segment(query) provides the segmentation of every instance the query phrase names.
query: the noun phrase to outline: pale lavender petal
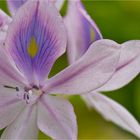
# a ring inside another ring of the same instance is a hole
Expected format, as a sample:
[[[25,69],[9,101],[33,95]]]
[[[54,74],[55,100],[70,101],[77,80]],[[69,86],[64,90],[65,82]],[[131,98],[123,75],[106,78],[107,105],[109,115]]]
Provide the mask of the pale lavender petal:
[[[8,25],[12,20],[5,12],[0,9],[0,29],[6,25]]]
[[[0,9],[0,46],[2,44],[5,39],[6,35],[6,31],[7,31],[9,23],[13,20],[5,13],[5,12]]]
[[[71,1],[71,0],[68,3],[68,11],[66,17],[64,18],[64,22],[66,26],[68,35],[68,43],[67,50],[69,62],[70,64],[72,63],[81,57],[87,50],[91,44],[93,42],[97,40],[102,39],[102,36],[97,26],[93,20],[90,17],[87,13],[82,4],[80,0]]]
[[[21,7],[14,18],[12,23],[9,27],[9,30],[6,42],[6,46],[15,63],[20,70],[28,79],[31,84],[37,84],[42,82],[43,84],[44,79],[47,78],[53,64],[57,58],[65,52],[66,44],[66,40],[65,29],[62,18],[61,18],[59,13],[54,5],[49,0],[31,1],[29,0]]]
[[[7,52],[5,50],[4,46],[0,45],[0,85],[15,86],[25,87],[25,86],[27,83],[26,79],[24,77],[12,62],[10,59],[10,57],[9,57]]]
[[[0,84],[13,86],[18,85],[22,85],[23,87],[24,83],[26,83],[24,78],[23,78],[21,74],[17,69],[14,64],[12,64],[8,55],[4,48],[4,43],[8,26],[12,20],[8,15],[1,10],[0,11]]]
[[[28,0],[7,0],[8,8],[9,8],[9,12],[10,12],[12,16],[14,16],[19,8],[24,4],[26,4],[24,3]],[[62,7],[64,3],[64,0],[49,0],[53,2],[54,2],[57,9],[60,10]]]
[[[122,47],[120,58],[116,71],[111,79],[104,86],[97,90],[100,91],[109,91],[118,89],[124,86],[134,79],[139,73],[140,71],[140,41],[136,40],[131,40],[133,41],[128,41],[124,43],[121,45]]]
[[[113,41],[109,40],[104,40],[104,39],[95,42],[91,45],[87,52],[78,60],[73,64],[47,81],[46,84],[46,91],[49,93],[59,93],[64,94],[62,93],[69,94],[80,94],[94,90],[100,87],[107,82],[114,72],[116,68],[119,59],[120,51],[120,45]]]
[[[25,107],[25,103],[19,100],[18,96],[17,96],[19,93],[20,92],[15,90],[17,89],[12,88],[14,89],[3,87],[5,86],[0,85],[0,129],[4,128],[13,122],[23,109]]]
[[[63,5],[65,0],[53,0],[51,1],[55,2],[55,4],[56,8],[60,11]]]
[[[77,130],[76,117],[74,113],[73,107],[72,106],[69,102],[65,100],[61,97],[54,96],[48,95],[44,95],[40,100],[38,104],[38,121],[37,121],[39,129],[44,133],[54,139],[59,139],[57,140],[63,139],[72,140],[76,140],[77,138]]]
[[[132,133],[138,137],[140,138],[140,125],[134,117],[121,105],[109,98],[99,93],[94,92],[90,94],[82,97],[84,98],[83,99],[100,113],[103,117],[109,121],[111,121],[124,129]]]
[[[16,12],[27,0],[7,0],[8,7],[10,12],[12,16],[14,16]]]
[[[4,42],[6,36],[6,32],[4,31],[5,32],[1,31],[0,32],[0,46],[2,46]]]
[[[37,139],[38,137],[37,119],[36,108],[36,106],[27,106],[21,113],[14,122],[7,127],[4,131],[1,137],[1,139],[15,139],[19,140],[24,139]]]

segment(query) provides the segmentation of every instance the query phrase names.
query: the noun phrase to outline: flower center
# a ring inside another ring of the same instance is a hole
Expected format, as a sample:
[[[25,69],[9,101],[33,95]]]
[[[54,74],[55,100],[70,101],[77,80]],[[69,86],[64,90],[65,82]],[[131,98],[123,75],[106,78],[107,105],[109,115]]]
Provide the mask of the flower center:
[[[8,91],[8,89],[11,90],[15,90],[16,94],[17,92],[17,97],[21,100],[25,101],[27,104],[32,104],[36,103],[36,102],[40,96],[44,93],[41,89],[41,88],[36,87],[38,86],[32,86],[32,88],[26,88],[25,86],[24,90],[19,88],[20,87],[15,87],[7,85],[3,85],[3,87],[7,89]]]
[[[23,96],[23,98],[27,104],[34,104],[37,100],[43,93],[42,90],[35,86],[33,86],[32,89],[26,89],[25,87],[25,92]]]

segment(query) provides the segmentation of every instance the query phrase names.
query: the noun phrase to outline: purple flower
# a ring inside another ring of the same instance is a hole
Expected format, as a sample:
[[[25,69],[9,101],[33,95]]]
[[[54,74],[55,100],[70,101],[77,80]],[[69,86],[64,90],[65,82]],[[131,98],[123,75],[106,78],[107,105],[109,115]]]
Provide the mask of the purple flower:
[[[122,44],[121,47],[121,53],[119,61],[114,74],[110,80],[104,85],[100,88],[94,90],[87,95],[86,94],[81,97],[84,99],[88,106],[95,108],[104,118],[115,123],[140,138],[140,126],[139,124],[129,112],[122,106],[116,102],[109,98],[104,95],[101,94],[102,91],[112,91],[120,88],[124,86],[134,79],[139,73],[140,71],[140,41],[138,40],[131,40],[133,41],[128,41]],[[102,36],[98,28],[95,23],[89,16],[86,12],[80,0],[75,0],[77,1],[69,1],[68,9],[66,17],[64,18],[65,24],[67,28],[68,38],[68,46],[67,50],[69,62],[71,64],[75,63],[75,61],[80,59],[83,54],[85,55],[90,48],[89,49],[89,44],[90,44],[97,40],[102,39]]]
[[[120,54],[120,45],[110,40],[101,40],[92,44],[84,55],[77,61],[53,77],[49,79],[48,76],[56,59],[62,55],[65,51],[67,43],[67,33],[64,25],[63,20],[55,6],[48,0],[29,0],[14,13],[12,21],[6,22],[8,28],[5,32],[6,36],[2,41],[0,49],[0,116],[0,129],[7,127],[4,131],[1,138],[4,139],[37,139],[39,129],[44,133],[54,139],[77,139],[77,129],[76,118],[71,104],[60,96],[54,96],[54,94],[82,94],[87,93],[100,87],[110,79],[116,68]],[[3,22],[10,17],[5,18],[1,21]],[[0,18],[4,13],[0,12]],[[3,24],[0,28],[3,30]]]

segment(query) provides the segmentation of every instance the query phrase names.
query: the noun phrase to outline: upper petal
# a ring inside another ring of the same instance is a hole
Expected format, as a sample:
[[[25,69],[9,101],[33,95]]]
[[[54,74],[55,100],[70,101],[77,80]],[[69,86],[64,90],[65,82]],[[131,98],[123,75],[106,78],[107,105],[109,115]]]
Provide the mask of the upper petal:
[[[1,137],[1,139],[18,139],[16,140],[21,139],[37,139],[38,137],[37,119],[36,108],[36,106],[29,106],[25,108],[16,119],[16,120],[5,129]]]
[[[46,86],[46,91],[49,93],[58,93],[75,94],[79,94],[91,91],[96,89],[100,87],[106,82],[107,82],[114,72],[119,59],[120,50],[119,48],[119,44],[115,43],[114,41],[108,40],[101,40],[94,42],[89,48],[87,52],[77,61],[73,64],[47,81]]]
[[[67,101],[61,98],[56,96],[44,95],[40,100],[38,104],[38,125],[39,129],[47,135],[54,139],[63,139],[76,140],[77,136],[77,128],[76,119],[72,105]]]
[[[12,16],[14,16],[16,12],[27,0],[7,0],[8,7],[10,12]]]
[[[113,90],[118,89],[124,86],[134,79],[139,73],[140,71],[140,41],[138,40],[131,40],[133,41],[128,41],[122,44],[121,47],[122,47],[121,51],[120,58],[116,71],[113,76],[104,86],[97,90],[100,91],[109,91]]]
[[[13,17],[15,15],[17,11],[27,0],[7,0],[8,7],[9,11]],[[64,2],[64,0],[49,0],[55,2],[55,5],[58,10],[60,10]]]
[[[64,18],[64,22],[66,26],[67,30],[68,38],[68,45],[67,47],[69,63],[72,63],[81,57],[87,50],[91,44],[93,42],[102,38],[102,36],[97,26],[93,20],[90,17],[87,13],[82,4],[80,0],[77,0],[73,1],[69,0],[68,3],[68,9],[66,17]]]
[[[140,138],[140,125],[134,117],[122,106],[116,102],[109,98],[99,93],[94,92],[92,93],[88,94],[90,95],[83,96],[83,98],[90,106],[94,108],[106,119],[113,122],[119,126],[132,133],[138,137]]]
[[[31,84],[37,84],[42,82],[49,73],[53,64],[58,57],[64,53],[66,46],[66,38],[65,31],[62,19],[60,15],[55,7],[49,0],[29,0],[20,8],[13,20],[12,24],[10,25],[6,42],[6,46],[15,63],[19,69],[28,79]]]

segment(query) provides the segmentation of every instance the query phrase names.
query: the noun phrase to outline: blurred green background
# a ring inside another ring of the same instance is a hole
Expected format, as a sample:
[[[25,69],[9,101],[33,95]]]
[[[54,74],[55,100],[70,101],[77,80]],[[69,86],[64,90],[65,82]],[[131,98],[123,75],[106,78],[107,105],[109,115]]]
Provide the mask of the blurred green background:
[[[135,39],[140,39],[140,1],[104,1],[102,1],[87,0],[83,1],[84,4],[86,9],[91,17],[95,20],[100,29],[102,33],[104,38],[106,38],[114,40],[119,43],[126,42],[124,41]],[[77,137],[80,139],[137,139],[136,137],[120,128],[113,124],[104,120],[95,110],[89,110],[85,104],[80,98],[79,96],[71,96],[70,100],[74,106],[77,117],[78,125],[79,136]],[[104,93],[108,96],[112,98],[117,101],[128,109],[137,119],[140,123],[140,85],[139,87],[140,82],[140,78],[139,76],[129,84],[123,88],[109,93]],[[51,74],[52,75],[53,75],[61,70],[65,67],[67,66],[66,55],[63,55],[56,63]],[[6,8],[6,3],[4,0],[0,0],[0,8],[4,10],[4,11],[8,13],[7,6]],[[49,138],[40,132],[39,137],[41,139],[49,139]],[[64,6],[61,12],[64,15],[66,8],[66,6]]]

